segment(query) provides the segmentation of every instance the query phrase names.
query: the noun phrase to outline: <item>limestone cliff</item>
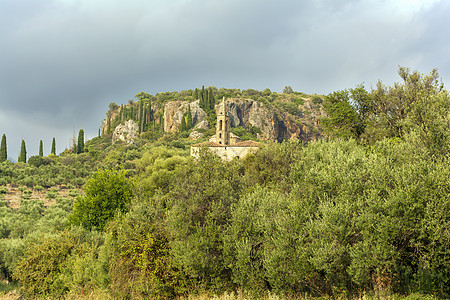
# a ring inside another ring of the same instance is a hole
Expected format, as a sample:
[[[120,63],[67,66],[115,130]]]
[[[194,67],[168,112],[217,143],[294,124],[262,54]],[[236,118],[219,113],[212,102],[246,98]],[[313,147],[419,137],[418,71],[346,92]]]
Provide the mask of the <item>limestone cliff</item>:
[[[321,137],[321,133],[318,126],[320,118],[325,115],[320,104],[315,104],[309,99],[304,99],[302,104],[296,104],[290,103],[290,107],[294,106],[293,114],[283,109],[283,105],[273,105],[249,99],[236,98],[228,98],[227,101],[230,123],[231,127],[237,127],[241,126],[247,129],[254,127],[258,128],[261,132],[258,137],[263,140],[281,141],[287,139],[300,139],[306,141],[315,140]],[[181,119],[183,115],[187,110],[188,105],[190,105],[193,118],[193,125],[206,120],[206,113],[199,106],[199,101],[189,103],[181,101],[173,101],[165,104],[164,113],[164,131],[169,132],[177,131],[181,123]]]
[[[114,131],[112,137],[112,143],[113,143],[118,140],[124,141],[128,144],[132,144],[138,135],[138,131],[139,127],[137,123],[135,121],[131,120],[127,120],[126,122],[117,126]]]
[[[253,132],[259,132],[257,136],[262,140],[281,141],[287,139],[300,139],[304,141],[316,140],[322,137],[319,122],[320,118],[325,116],[320,97],[297,93],[290,94],[274,93],[259,101],[239,96],[227,98],[227,109],[229,116],[231,128],[242,127]],[[103,122],[103,132],[112,134],[119,124],[119,131],[114,135],[113,140],[122,139],[127,139],[125,132],[132,132],[130,128],[124,130],[123,123],[131,118],[137,124],[137,132],[162,129],[166,132],[175,132],[179,130],[182,118],[190,106],[194,130],[200,131],[209,129],[212,125],[208,123],[207,113],[199,106],[199,100],[193,101],[191,96],[175,100],[163,100],[159,102],[153,99],[151,105],[151,111],[149,111],[150,103],[145,103],[142,110],[139,103],[131,101],[125,105],[119,106],[115,104],[111,104],[106,118]]]
[[[181,120],[184,114],[188,109],[189,104],[193,120],[193,124],[197,124],[207,120],[206,119],[207,115],[204,110],[200,108],[199,104],[199,100],[190,103],[181,101],[172,101],[165,104],[164,109],[164,131],[169,132],[174,132],[178,130],[181,123]]]

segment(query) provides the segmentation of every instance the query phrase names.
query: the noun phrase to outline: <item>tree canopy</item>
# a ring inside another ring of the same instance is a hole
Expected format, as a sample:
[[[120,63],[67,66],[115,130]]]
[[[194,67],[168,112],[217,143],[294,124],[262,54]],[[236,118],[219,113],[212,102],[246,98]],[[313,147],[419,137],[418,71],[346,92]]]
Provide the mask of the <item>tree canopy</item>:
[[[96,228],[102,230],[106,223],[113,218],[116,213],[120,212],[124,212],[128,210],[128,205],[131,200],[132,194],[132,189],[133,185],[131,181],[125,177],[125,172],[122,170],[98,170],[86,183],[83,188],[85,194],[75,201],[73,213],[69,218],[73,224],[80,225],[88,229]]]

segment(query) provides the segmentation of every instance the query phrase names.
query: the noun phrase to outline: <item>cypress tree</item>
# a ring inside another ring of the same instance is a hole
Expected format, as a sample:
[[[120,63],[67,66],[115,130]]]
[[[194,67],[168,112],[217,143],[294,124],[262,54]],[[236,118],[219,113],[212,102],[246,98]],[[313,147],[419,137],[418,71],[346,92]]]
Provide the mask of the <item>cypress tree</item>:
[[[193,126],[192,117],[191,108],[190,110],[190,105],[188,105],[188,109],[186,119],[187,119],[186,122],[186,129],[188,130],[192,128]]]
[[[142,131],[144,131],[144,132],[148,130],[148,115],[147,108],[148,107],[144,106],[143,111]]]
[[[200,103],[199,106],[203,109],[205,109],[206,105],[205,106],[206,102],[206,97],[205,90],[204,86],[202,86],[201,95]]]
[[[213,92],[212,87],[209,87],[209,94],[208,92],[209,98],[209,105],[210,109],[214,110],[212,109],[214,109],[215,101]]]
[[[186,123],[185,116],[184,114],[181,120],[180,128],[180,132],[182,132],[186,131],[187,127],[186,129]]]
[[[0,151],[0,163],[7,160],[7,149],[6,136],[4,133],[2,136]]]
[[[148,110],[149,120],[150,121],[154,121],[154,111],[152,109],[152,104],[150,100]]]
[[[111,118],[112,117],[108,116],[108,120],[107,125],[108,123],[107,130],[107,134],[110,134],[111,132]]]
[[[51,154],[56,155],[56,142],[54,137],[53,137],[51,149]],[[100,134],[100,131],[99,132]]]
[[[83,152],[84,152],[84,133],[83,129],[80,129],[79,131],[77,147],[77,154],[79,154]]]
[[[44,141],[40,140],[39,149],[39,156],[42,157],[43,157],[43,142]]]
[[[140,134],[143,130],[143,101],[139,101],[139,124],[138,122],[139,126],[139,132]]]
[[[194,92],[194,98],[195,100],[199,99],[198,90],[198,88],[196,88]]]
[[[22,139],[21,147],[20,156],[19,154],[18,162],[21,162],[26,163],[27,157],[25,141],[23,140]]]

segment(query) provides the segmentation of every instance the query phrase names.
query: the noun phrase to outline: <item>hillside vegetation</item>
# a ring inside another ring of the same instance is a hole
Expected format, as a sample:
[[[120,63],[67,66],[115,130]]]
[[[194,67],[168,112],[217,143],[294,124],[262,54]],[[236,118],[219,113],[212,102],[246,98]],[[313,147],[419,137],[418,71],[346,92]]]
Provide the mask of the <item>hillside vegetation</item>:
[[[0,277],[20,285],[20,294],[26,298],[82,298],[86,295],[95,295],[100,299],[166,299],[238,294],[240,298],[324,298],[343,299],[360,297],[426,299],[444,299],[450,297],[450,138],[450,96],[440,83],[436,71],[427,76],[400,67],[399,73],[403,81],[392,86],[379,85],[369,92],[362,86],[332,93],[320,99],[327,114],[320,124],[324,139],[308,143],[297,140],[281,142],[261,142],[258,152],[241,159],[224,162],[205,149],[196,161],[189,156],[189,145],[194,142],[182,133],[164,133],[158,126],[158,99],[145,96],[141,112],[154,117],[137,119],[143,127],[139,136],[132,145],[118,142],[112,145],[107,121],[104,134],[86,142],[84,153],[76,154],[68,151],[57,156],[43,157],[43,164],[1,162],[0,213]],[[20,205],[12,209],[6,195],[13,184],[22,189]],[[37,190],[46,192],[49,203],[36,199]],[[2,283],[0,290],[8,290],[8,284]],[[185,97],[195,97],[195,91]]]

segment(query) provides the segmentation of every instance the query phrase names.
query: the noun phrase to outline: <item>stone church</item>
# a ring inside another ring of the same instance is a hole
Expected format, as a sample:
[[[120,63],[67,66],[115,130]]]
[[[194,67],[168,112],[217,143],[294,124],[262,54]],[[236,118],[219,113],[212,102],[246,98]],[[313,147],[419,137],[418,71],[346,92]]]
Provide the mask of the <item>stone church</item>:
[[[227,104],[224,97],[223,100],[220,104],[216,112],[217,116],[216,134],[209,139],[209,142],[205,143],[197,144],[191,146],[191,155],[194,157],[198,157],[199,151],[202,147],[207,147],[225,161],[230,161],[234,158],[240,158],[245,156],[249,153],[256,151],[258,148],[258,143],[250,140],[246,141],[242,141],[239,137],[230,132],[230,124],[227,109]]]

